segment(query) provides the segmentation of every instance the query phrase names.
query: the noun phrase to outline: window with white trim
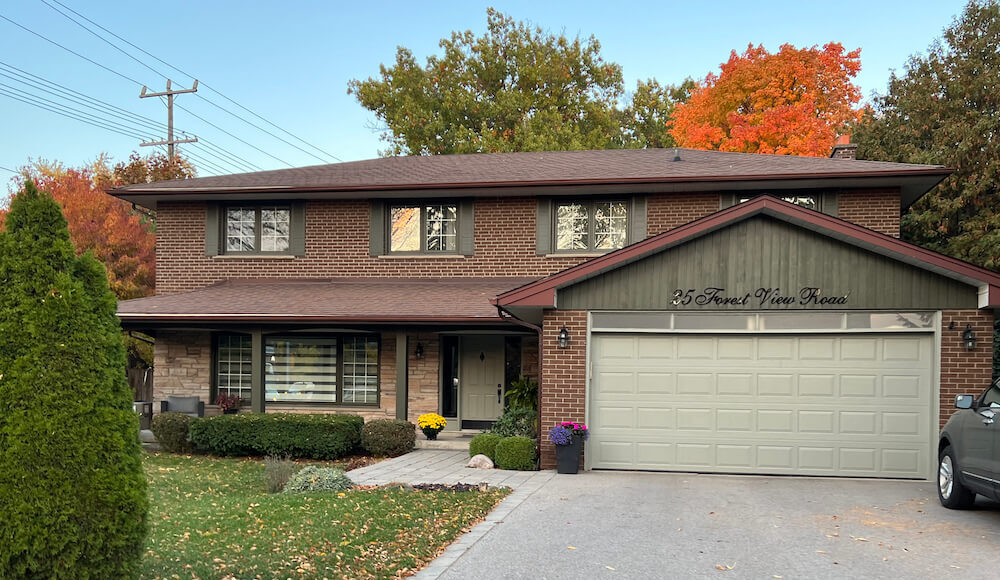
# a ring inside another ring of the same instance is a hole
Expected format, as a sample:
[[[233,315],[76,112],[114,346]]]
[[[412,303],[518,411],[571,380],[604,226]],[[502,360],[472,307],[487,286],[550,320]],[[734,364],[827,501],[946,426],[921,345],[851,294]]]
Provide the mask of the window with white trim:
[[[291,211],[289,206],[227,206],[224,211],[224,252],[228,254],[249,253],[284,253],[289,251],[291,240]]]
[[[628,202],[621,200],[600,200],[585,202],[556,202],[553,214],[554,224],[553,230],[555,239],[554,249],[559,252],[602,252],[624,247],[628,242]]]
[[[453,204],[425,204],[423,205],[392,205],[389,209],[388,245],[391,252],[434,253],[458,253],[458,207]]]

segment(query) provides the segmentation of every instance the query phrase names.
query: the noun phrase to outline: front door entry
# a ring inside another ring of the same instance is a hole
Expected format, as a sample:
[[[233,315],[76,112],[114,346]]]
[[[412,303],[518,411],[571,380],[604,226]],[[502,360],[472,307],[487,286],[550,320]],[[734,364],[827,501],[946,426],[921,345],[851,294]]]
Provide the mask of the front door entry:
[[[460,349],[460,370],[461,418],[463,428],[484,428],[499,417],[503,409],[504,359],[505,355],[503,336],[466,336],[462,338]]]

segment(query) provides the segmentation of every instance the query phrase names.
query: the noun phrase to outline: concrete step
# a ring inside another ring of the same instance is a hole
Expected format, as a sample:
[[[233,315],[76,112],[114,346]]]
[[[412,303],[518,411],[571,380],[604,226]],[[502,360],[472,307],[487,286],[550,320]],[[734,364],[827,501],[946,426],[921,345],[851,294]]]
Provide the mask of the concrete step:
[[[480,433],[480,431],[446,431],[438,433],[436,441],[427,440],[423,433],[418,430],[415,444],[415,448],[420,449],[453,450],[468,451],[471,440],[474,436]]]

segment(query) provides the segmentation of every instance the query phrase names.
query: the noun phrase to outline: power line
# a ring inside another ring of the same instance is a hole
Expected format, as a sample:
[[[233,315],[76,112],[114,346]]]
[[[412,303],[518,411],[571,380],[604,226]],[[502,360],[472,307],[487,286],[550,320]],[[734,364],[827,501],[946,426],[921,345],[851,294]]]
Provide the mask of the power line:
[[[113,125],[124,131],[128,131],[133,133],[137,133],[141,130],[129,127],[111,119],[104,118],[100,116],[42,97],[0,82],[0,87],[2,87],[20,94],[21,96],[45,103],[65,110],[71,111],[75,114],[95,120],[102,123]]]
[[[222,149],[210,142],[204,139],[200,139],[198,145],[207,152],[211,152],[218,157],[226,160],[229,164],[239,168],[242,172],[251,171],[260,171],[261,168],[237,157]]]
[[[176,103],[177,108],[183,110],[194,117],[235,139],[256,150],[290,167],[294,167],[293,165],[259,148],[225,130],[204,118],[194,113],[188,109]]]
[[[149,118],[79,92],[4,62],[0,60],[0,76],[5,76],[23,84],[42,90],[54,95],[60,93],[68,96],[59,97],[68,100],[72,100],[95,110],[108,109],[105,113],[122,119],[131,118],[135,120],[133,124],[145,124],[148,130],[163,131],[166,125]],[[260,170],[260,168],[243,158],[222,148],[204,138],[200,140],[243,165],[249,167],[253,170]],[[188,132],[178,129],[179,133],[186,136]],[[92,103],[97,103],[99,106],[87,105],[88,101]],[[51,90],[45,89],[46,85],[56,88]]]
[[[194,79],[194,76],[163,60],[111,31],[69,7],[58,0],[51,0],[55,3],[84,20],[148,56],[178,72]],[[337,161],[343,161],[337,157],[293,134],[202,82],[202,86],[285,134]],[[200,95],[196,95],[210,104],[246,123],[289,145],[326,163],[327,160],[308,152],[239,116]],[[167,76],[137,59],[120,48],[54,7],[45,0],[40,0],[44,3],[89,32],[154,72],[167,79]]]
[[[129,133],[109,125],[95,122],[67,112],[27,99],[19,97],[2,90],[0,90],[0,94],[33,106],[76,120],[135,139],[143,139],[143,136]]]
[[[92,60],[34,31],[0,14],[0,19],[5,20],[27,32],[77,56],[99,67],[139,86],[143,84],[136,80]]]
[[[0,166],[0,169],[7,171],[14,174],[20,174],[20,172],[16,171],[13,170],[3,166]]]

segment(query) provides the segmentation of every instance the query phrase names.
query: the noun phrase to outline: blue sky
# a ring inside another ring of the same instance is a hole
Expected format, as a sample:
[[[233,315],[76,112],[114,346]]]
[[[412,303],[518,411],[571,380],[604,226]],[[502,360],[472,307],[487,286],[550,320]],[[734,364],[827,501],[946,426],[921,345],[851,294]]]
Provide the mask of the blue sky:
[[[59,0],[62,4],[178,68],[305,141],[344,161],[376,157],[384,146],[372,128],[378,121],[346,93],[348,80],[376,75],[380,63],[392,63],[397,46],[409,47],[420,61],[437,51],[438,41],[454,30],[485,31],[488,6],[552,32],[584,37],[595,36],[602,44],[602,56],[623,66],[627,89],[634,89],[636,80],[654,77],[667,85],[716,71],[732,50],[760,43],[773,52],[784,42],[801,47],[840,41],[847,49],[862,48],[862,70],[856,81],[868,99],[873,91],[884,92],[891,69],[902,71],[908,56],[924,52],[965,5],[958,0],[861,2],[628,2],[559,2],[517,1],[393,2],[177,0],[173,2],[132,2],[105,0]],[[103,152],[120,161],[138,148],[138,138],[119,135],[27,105],[0,93],[0,167],[17,170],[31,159],[57,160],[72,166],[87,163]],[[239,171],[230,159],[213,156],[220,150],[262,170],[316,164],[331,158],[279,131],[203,87],[198,92],[307,151],[282,142],[230,116],[194,94],[177,96],[177,103],[221,128],[212,127],[182,110],[175,110],[175,126],[206,139],[214,151],[196,148],[190,151],[215,165],[215,171],[203,167],[201,174]],[[0,18],[0,72],[11,74],[10,66],[162,123],[166,120],[165,106],[156,99],[139,99],[140,86],[76,56]],[[39,0],[18,0],[0,4],[1,15],[155,91],[164,89],[165,79],[99,40]],[[136,56],[186,88],[192,79],[118,42]],[[28,88],[0,75],[0,91]],[[35,95],[52,98],[36,89],[29,90]],[[0,181],[11,176],[0,168]]]

